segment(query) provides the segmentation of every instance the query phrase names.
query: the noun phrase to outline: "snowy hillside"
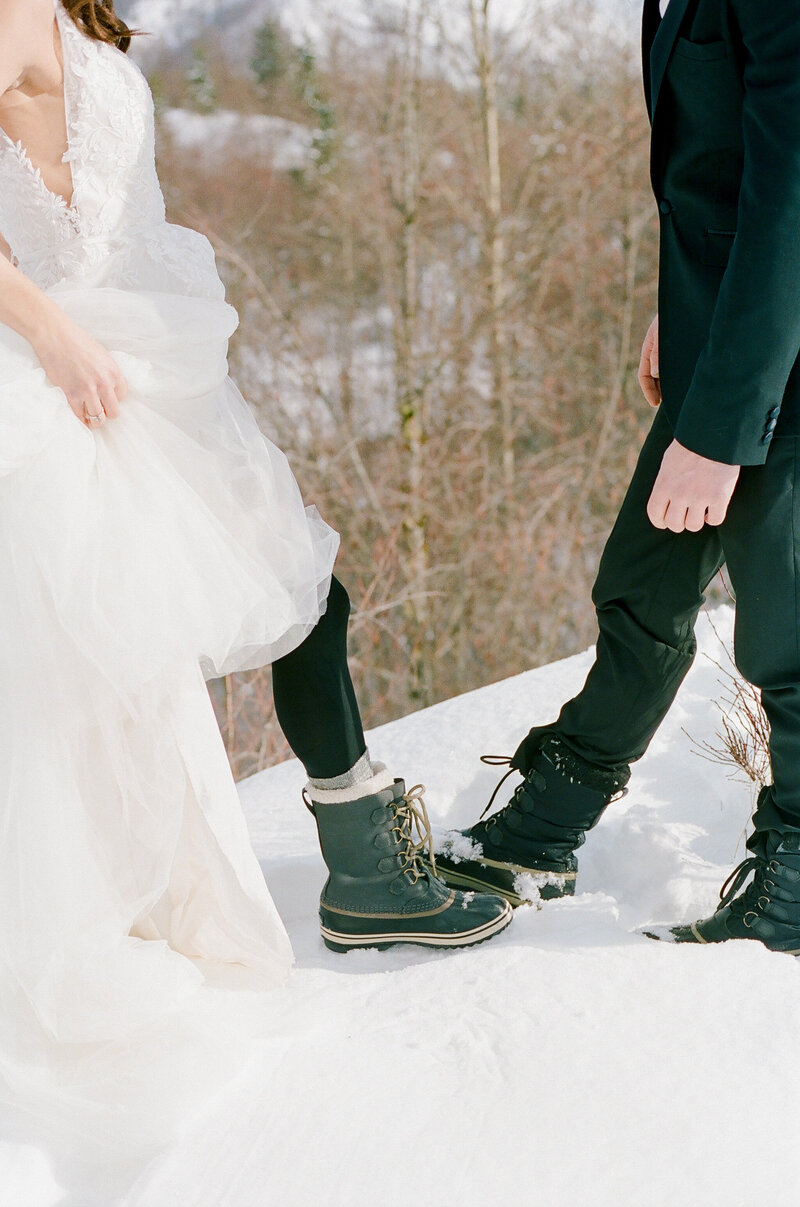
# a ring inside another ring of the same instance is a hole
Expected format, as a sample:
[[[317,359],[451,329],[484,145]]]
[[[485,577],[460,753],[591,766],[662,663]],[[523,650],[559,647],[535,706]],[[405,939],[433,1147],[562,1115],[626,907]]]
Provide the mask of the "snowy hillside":
[[[800,1202],[794,1143],[800,1124],[800,964],[750,942],[703,948],[655,944],[635,932],[643,922],[693,917],[712,908],[723,877],[739,858],[751,801],[748,787],[727,781],[724,769],[695,756],[690,738],[711,739],[717,723],[711,698],[720,694],[720,646],[703,617],[700,656],[649,755],[636,768],[629,795],[614,806],[583,849],[578,897],[518,911],[506,934],[476,950],[444,954],[401,949],[336,956],[323,949],[314,912],[323,874],[312,822],[299,800],[303,777],[296,763],[285,763],[240,785],[254,845],[294,943],[298,967],[288,988],[274,993],[274,1039],[176,1147],[145,1171],[123,1207],[448,1207],[484,1207],[489,1203],[600,1207],[752,1207],[765,1202]],[[436,825],[467,823],[482,808],[497,777],[476,756],[511,751],[531,723],[545,721],[580,686],[591,659],[584,654],[460,697],[374,731],[371,749],[412,784],[422,779]],[[4,1207],[116,1207],[116,1201],[74,1186],[57,1192],[35,1155],[5,1146]],[[730,639],[731,611],[719,609],[714,624]]]
[[[309,165],[314,135],[309,128],[283,118],[261,114],[244,114],[229,110],[218,110],[208,115],[180,108],[166,107],[160,112],[160,120],[175,147],[190,151],[202,160],[212,162],[221,154],[240,153],[245,147],[248,160],[253,163],[267,162],[277,171],[301,170]]]
[[[329,19],[333,14],[356,31],[365,24],[366,17],[376,6],[369,0],[353,0],[345,7],[333,0],[117,0],[117,9],[129,23],[152,33],[152,41],[172,46],[184,45],[209,29],[235,53],[248,44],[253,30],[267,18],[278,18],[294,36],[317,41],[322,37]],[[639,0],[591,0],[603,24],[634,40],[638,37],[641,6]],[[537,4],[570,12],[570,0],[500,0],[494,5],[495,19],[501,28],[512,29],[522,26]],[[387,11],[401,6],[402,0],[383,0],[382,8]],[[140,44],[136,53],[144,52]]]

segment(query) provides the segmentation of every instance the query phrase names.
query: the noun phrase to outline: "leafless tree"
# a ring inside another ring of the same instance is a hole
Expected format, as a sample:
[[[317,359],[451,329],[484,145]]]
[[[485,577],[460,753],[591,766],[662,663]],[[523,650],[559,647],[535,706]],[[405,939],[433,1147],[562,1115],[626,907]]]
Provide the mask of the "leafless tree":
[[[286,449],[305,494],[344,535],[339,570],[356,604],[350,633],[353,670],[368,725],[585,647],[596,634],[589,594],[602,545],[615,514],[650,416],[635,383],[638,345],[655,307],[656,230],[647,172],[648,129],[635,57],[573,19],[555,30],[542,10],[511,37],[498,33],[499,0],[407,0],[403,8],[374,6],[371,29],[351,29],[345,12],[331,25],[327,54],[313,61],[287,37],[277,60],[286,70],[260,81],[206,54],[219,105],[282,118],[313,134],[321,108],[326,116],[326,155],[288,173],[234,143],[212,163],[163,139],[161,168],[172,218],[202,228],[212,241],[241,324],[231,347],[231,369],[269,436]],[[269,702],[269,672],[261,671],[211,687],[237,776],[287,754]],[[173,57],[153,66],[161,105],[195,106],[183,64]]]

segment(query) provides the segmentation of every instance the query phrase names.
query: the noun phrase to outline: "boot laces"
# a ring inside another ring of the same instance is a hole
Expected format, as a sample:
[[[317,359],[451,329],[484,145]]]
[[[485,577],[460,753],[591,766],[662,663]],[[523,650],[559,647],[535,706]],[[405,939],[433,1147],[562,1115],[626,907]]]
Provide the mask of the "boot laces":
[[[506,781],[514,772],[519,770],[513,763],[513,758],[509,756],[491,755],[483,755],[480,760],[487,765],[498,767],[507,766],[508,769],[497,784],[486,806],[480,816],[480,821],[484,818],[491,808],[501,788]],[[509,801],[489,822],[493,821],[513,811],[524,813],[521,804],[521,796],[525,781],[532,777],[537,782],[540,792],[545,785],[545,781],[538,772],[534,771],[523,777],[523,783],[518,785]],[[626,785],[618,788],[607,799],[607,803],[612,803],[621,799],[629,793]]]
[[[761,864],[763,868],[763,860],[756,856],[751,856],[743,860],[731,873],[720,890],[720,909],[730,904],[749,877]],[[755,878],[753,885],[748,886],[748,894],[755,884]]]
[[[773,881],[767,878],[767,873],[777,871],[772,860],[767,860],[761,856],[750,856],[742,861],[732,872],[721,888],[719,911],[729,905],[738,914],[743,915],[743,923],[749,927],[753,924],[748,922],[748,918],[758,919],[771,902],[770,893],[775,886]],[[752,881],[738,899],[737,894],[752,873],[755,873]]]
[[[496,799],[500,790],[505,782],[517,769],[512,764],[511,756],[489,755],[482,755],[480,761],[486,765],[498,767],[507,766],[508,768],[497,784],[486,806],[480,816],[481,821],[490,810]],[[498,816],[508,810],[513,808],[517,800],[516,790],[510,801],[499,811]]]
[[[400,824],[392,827],[392,831],[398,834],[404,845],[403,856],[403,873],[410,873],[414,884],[429,873],[421,861],[425,854],[429,860],[434,876],[437,875],[431,826],[424,797],[425,787],[421,784],[417,784],[404,794],[400,801],[395,802],[396,817]]]

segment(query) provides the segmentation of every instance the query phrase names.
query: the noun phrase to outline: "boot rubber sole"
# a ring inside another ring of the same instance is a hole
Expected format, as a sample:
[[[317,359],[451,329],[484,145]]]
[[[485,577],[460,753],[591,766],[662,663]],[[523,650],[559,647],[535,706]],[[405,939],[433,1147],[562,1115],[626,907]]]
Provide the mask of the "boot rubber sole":
[[[449,865],[443,865],[437,860],[438,875],[450,886],[459,889],[494,893],[504,898],[515,908],[525,904],[535,904],[530,899],[522,896],[514,887],[519,876],[529,877],[539,892],[540,899],[545,900],[574,895],[577,872],[561,873],[524,868],[493,861],[465,862],[457,870]]]
[[[702,945],[716,946],[721,942],[760,942],[769,950],[782,954],[786,954],[796,957],[800,957],[800,947],[776,945],[772,946],[755,936],[738,936],[732,935],[725,939],[717,940],[710,940],[704,937],[695,922],[681,925],[681,929],[687,929],[692,933],[692,938],[683,938],[675,934],[675,927],[664,925],[655,925],[641,929],[637,932],[652,940],[674,944],[696,943]]]
[[[408,944],[433,948],[459,948],[477,945],[493,937],[505,929],[512,922],[513,912],[508,908],[496,918],[473,929],[452,934],[445,934],[434,932],[380,932],[369,934],[348,934],[336,931],[322,924],[320,928],[323,941],[328,949],[340,953],[362,948],[374,948],[384,950],[399,944]]]

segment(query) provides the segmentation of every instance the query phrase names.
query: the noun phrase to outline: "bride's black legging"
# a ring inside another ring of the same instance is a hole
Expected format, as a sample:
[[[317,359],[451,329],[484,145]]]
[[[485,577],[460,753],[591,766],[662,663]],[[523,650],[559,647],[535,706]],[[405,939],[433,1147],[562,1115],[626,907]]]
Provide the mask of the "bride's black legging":
[[[359,710],[347,662],[347,630],[350,607],[349,595],[337,578],[333,576],[326,612],[312,631],[298,648],[272,664],[274,702],[278,720],[293,751],[303,764],[309,776],[316,779],[333,778],[349,771],[364,753],[366,747]]]

